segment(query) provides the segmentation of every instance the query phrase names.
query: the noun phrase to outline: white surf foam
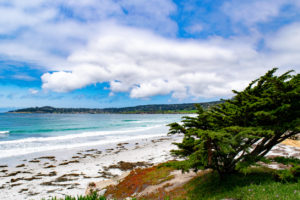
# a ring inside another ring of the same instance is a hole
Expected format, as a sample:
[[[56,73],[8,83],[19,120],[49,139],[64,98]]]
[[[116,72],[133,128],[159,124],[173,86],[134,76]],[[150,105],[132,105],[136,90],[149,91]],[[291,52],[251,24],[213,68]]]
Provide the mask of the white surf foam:
[[[69,140],[77,138],[83,138],[106,135],[124,134],[129,133],[139,132],[146,131],[151,129],[161,127],[166,125],[154,125],[156,126],[137,128],[128,130],[110,131],[101,131],[89,132],[85,132],[77,134],[73,134],[61,136],[47,137],[34,137],[23,139],[8,141],[0,141],[0,145],[9,144],[18,144],[23,143],[40,142],[55,141],[64,140]]]
[[[0,131],[0,135],[3,134],[9,134],[11,132],[9,131]]]
[[[160,136],[164,136],[167,134],[165,133],[161,133],[157,134],[137,135],[133,137],[120,137],[118,138],[116,137],[109,140],[104,140],[89,142],[78,143],[68,144],[63,144],[48,146],[41,146],[22,148],[17,148],[4,150],[0,150],[0,158],[5,158],[15,156],[19,156],[28,154],[33,153],[51,151],[65,149],[69,149],[83,147],[94,146],[108,144],[113,143],[117,143],[126,141],[144,139],[156,137]]]

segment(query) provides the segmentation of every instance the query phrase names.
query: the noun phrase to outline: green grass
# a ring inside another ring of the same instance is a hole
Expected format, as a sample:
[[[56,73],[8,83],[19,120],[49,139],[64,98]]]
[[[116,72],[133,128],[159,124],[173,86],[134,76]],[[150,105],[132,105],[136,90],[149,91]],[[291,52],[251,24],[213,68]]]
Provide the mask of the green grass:
[[[58,198],[54,197],[50,199],[52,200],[105,200],[107,199],[103,196],[100,196],[96,194],[98,193],[93,193],[93,194],[85,196],[71,197],[73,196],[66,196],[63,198]]]
[[[237,174],[226,175],[221,181],[216,173],[209,173],[195,179],[185,185],[185,190],[188,191],[185,195],[187,197],[183,198],[182,196],[177,199],[190,199],[195,200],[199,199],[204,200],[217,200],[226,198],[230,198],[244,200],[271,200],[275,199],[284,200],[296,200],[300,199],[300,179],[296,182],[287,182],[289,183],[277,182],[275,181],[273,175],[272,170],[267,169],[263,168],[258,168],[251,171],[246,175],[241,173]]]

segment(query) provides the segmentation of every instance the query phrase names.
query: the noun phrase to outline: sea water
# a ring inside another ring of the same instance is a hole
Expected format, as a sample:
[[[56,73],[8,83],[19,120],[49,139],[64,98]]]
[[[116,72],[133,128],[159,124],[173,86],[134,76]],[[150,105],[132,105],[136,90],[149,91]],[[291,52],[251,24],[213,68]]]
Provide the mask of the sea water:
[[[24,114],[0,113],[0,159],[4,159],[34,153],[76,148],[81,147],[110,144],[108,143],[130,140],[148,138],[159,136],[167,135],[168,129],[167,124],[180,121],[183,115],[177,114]]]

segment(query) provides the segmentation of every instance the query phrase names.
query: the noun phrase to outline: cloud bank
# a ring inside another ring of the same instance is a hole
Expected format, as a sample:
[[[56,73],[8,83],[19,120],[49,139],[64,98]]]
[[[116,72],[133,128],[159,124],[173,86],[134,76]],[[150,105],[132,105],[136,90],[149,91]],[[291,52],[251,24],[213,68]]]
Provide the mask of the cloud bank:
[[[257,29],[258,24],[266,23],[279,16],[284,6],[291,6],[300,7],[299,2],[294,0],[254,1],[228,1],[221,6],[220,11],[230,20],[233,30],[237,30],[231,37],[212,35],[204,39],[182,38],[178,37],[178,25],[172,17],[178,11],[176,5],[170,0],[128,0],[115,1],[111,0],[61,1],[51,1],[33,0],[25,3],[21,0],[0,1],[0,12],[6,14],[0,20],[0,35],[3,36],[0,42],[0,56],[34,63],[49,72],[42,74],[42,88],[47,91],[68,92],[94,84],[108,82],[111,94],[122,92],[128,93],[131,98],[147,98],[158,95],[171,95],[175,99],[196,98],[230,97],[232,89],[243,89],[248,82],[261,75],[273,67],[279,67],[281,71],[300,68],[300,23],[296,21],[264,34]],[[200,23],[185,27],[186,31],[193,34],[205,33],[205,26]],[[250,34],[240,34],[237,24],[241,24],[249,30]]]
[[[299,44],[300,24],[293,24],[285,27],[276,34],[265,37],[267,51],[256,51],[256,39],[239,37],[227,39],[213,37],[207,40],[189,40],[169,39],[148,31],[106,23],[101,25],[97,37],[90,41],[86,47],[78,51],[73,52],[68,58],[69,63],[73,63],[72,70],[47,73],[42,76],[43,89],[59,92],[66,92],[100,82],[110,82],[110,91],[115,92],[129,92],[132,98],[145,98],[153,96],[171,94],[175,98],[183,99],[189,97],[204,97],[229,96],[232,89],[241,89],[246,86],[249,81],[276,66],[282,66],[281,70],[286,70],[293,66],[299,66],[299,60],[295,58],[300,54]]]

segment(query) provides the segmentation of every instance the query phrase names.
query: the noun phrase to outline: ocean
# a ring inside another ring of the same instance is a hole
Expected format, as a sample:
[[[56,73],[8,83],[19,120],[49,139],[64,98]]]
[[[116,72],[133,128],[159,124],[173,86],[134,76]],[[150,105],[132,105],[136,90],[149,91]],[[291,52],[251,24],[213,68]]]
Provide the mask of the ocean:
[[[11,157],[26,155],[39,152],[44,152],[90,146],[101,145],[135,139],[151,138],[157,136],[166,136],[168,131],[168,124],[174,122],[179,122],[184,115],[176,114],[88,114],[22,114],[0,113],[0,159],[13,158]]]

